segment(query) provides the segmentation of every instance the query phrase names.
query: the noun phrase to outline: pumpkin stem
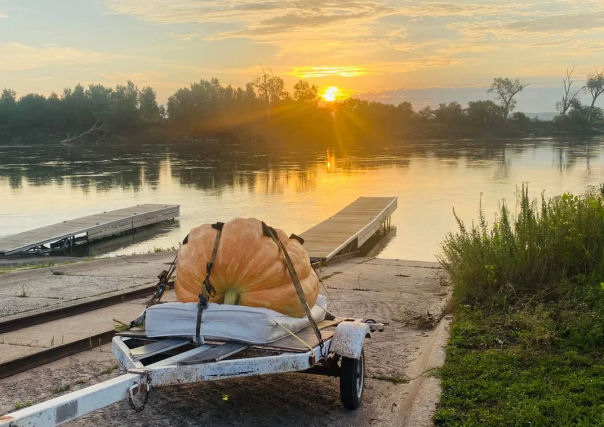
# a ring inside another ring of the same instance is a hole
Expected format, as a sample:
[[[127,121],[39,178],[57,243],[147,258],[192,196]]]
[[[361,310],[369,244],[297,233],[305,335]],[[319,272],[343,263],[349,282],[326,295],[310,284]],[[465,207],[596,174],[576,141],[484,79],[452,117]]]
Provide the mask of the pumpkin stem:
[[[237,305],[239,297],[239,293],[237,289],[231,288],[226,290],[225,289],[224,300],[223,304],[236,305]]]

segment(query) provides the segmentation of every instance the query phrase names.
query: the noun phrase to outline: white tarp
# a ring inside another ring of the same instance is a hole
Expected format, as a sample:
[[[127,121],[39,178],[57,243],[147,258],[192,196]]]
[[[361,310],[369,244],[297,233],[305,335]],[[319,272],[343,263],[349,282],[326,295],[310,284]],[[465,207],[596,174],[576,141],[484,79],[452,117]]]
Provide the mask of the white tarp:
[[[296,332],[311,324],[306,317],[300,318],[290,317],[270,309],[244,306],[209,303],[202,315],[201,334],[208,339],[220,339],[233,340],[256,344],[265,344],[275,341],[288,335],[287,331]],[[170,302],[151,306],[146,310],[145,323],[146,336],[151,337],[164,337],[168,336],[195,337],[197,310],[197,303]],[[313,318],[317,323],[325,318],[327,307],[327,298],[320,294],[311,312]]]

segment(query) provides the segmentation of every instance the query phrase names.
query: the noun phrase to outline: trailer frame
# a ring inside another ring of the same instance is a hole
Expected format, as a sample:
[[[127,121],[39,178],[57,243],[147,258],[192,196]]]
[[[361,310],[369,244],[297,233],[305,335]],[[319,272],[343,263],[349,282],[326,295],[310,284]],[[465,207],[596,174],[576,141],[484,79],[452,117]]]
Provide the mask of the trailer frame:
[[[317,343],[306,349],[279,346],[279,341],[267,344],[253,344],[233,341],[207,340],[201,346],[195,346],[193,337],[148,338],[143,332],[133,332],[118,334],[113,338],[112,349],[114,355],[126,373],[117,377],[5,415],[0,417],[0,426],[54,426],[74,419],[122,400],[127,399],[131,407],[137,412],[143,410],[148,401],[151,388],[174,385],[278,373],[297,372],[340,377],[340,389],[342,402],[348,409],[356,409],[361,405],[365,372],[363,348],[365,338],[371,336],[371,332],[383,330],[383,324],[369,320],[336,318],[330,315],[331,319],[323,329],[332,328],[331,332],[326,334],[323,348]]]

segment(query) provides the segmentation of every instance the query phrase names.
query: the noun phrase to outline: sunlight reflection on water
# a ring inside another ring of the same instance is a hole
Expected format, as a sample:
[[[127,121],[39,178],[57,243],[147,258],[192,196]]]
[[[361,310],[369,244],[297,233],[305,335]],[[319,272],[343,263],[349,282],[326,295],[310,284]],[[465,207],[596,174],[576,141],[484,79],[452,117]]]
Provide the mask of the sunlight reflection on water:
[[[480,198],[488,219],[492,219],[499,203],[506,199],[513,214],[516,207],[515,198],[521,183],[528,182],[531,195],[538,197],[543,190],[550,197],[566,191],[582,192],[590,185],[597,185],[604,180],[604,139],[600,138],[581,143],[546,139],[536,139],[498,143],[430,141],[369,153],[361,151],[346,153],[336,148],[327,152],[274,154],[246,152],[240,148],[220,151],[205,151],[195,147],[146,146],[137,148],[102,147],[103,155],[98,154],[99,146],[69,150],[60,146],[0,147],[0,237],[80,216],[142,203],[181,204],[181,216],[179,220],[134,237],[122,239],[116,244],[121,247],[98,248],[98,253],[119,254],[139,253],[177,245],[192,227],[205,222],[225,221],[238,216],[259,218],[290,233],[300,233],[333,214],[360,196],[398,196],[398,209],[391,219],[397,234],[380,253],[380,257],[426,260],[433,260],[445,233],[456,229],[452,208],[467,222],[477,218]]]

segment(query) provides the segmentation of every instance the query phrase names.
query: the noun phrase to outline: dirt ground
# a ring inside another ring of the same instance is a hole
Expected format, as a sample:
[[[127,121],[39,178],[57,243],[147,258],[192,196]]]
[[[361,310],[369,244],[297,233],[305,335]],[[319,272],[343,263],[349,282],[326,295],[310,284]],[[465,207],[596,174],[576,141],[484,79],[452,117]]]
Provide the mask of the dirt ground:
[[[365,345],[367,376],[363,404],[359,410],[349,412],[340,404],[338,379],[300,374],[284,374],[209,382],[202,384],[153,389],[147,406],[143,412],[135,413],[124,400],[67,424],[73,426],[106,425],[142,426],[243,425],[275,426],[286,425],[307,426],[330,425],[346,426],[385,425],[432,425],[431,417],[438,401],[440,391],[438,380],[430,375],[430,370],[444,362],[443,347],[448,336],[449,316],[443,316],[449,295],[449,288],[442,269],[435,263],[367,258],[355,258],[324,268],[320,272],[330,304],[330,310],[337,315],[371,318],[387,323],[385,331],[374,335]],[[23,405],[32,404],[115,377],[121,373],[107,345],[11,377],[0,380],[0,413],[10,412]]]

